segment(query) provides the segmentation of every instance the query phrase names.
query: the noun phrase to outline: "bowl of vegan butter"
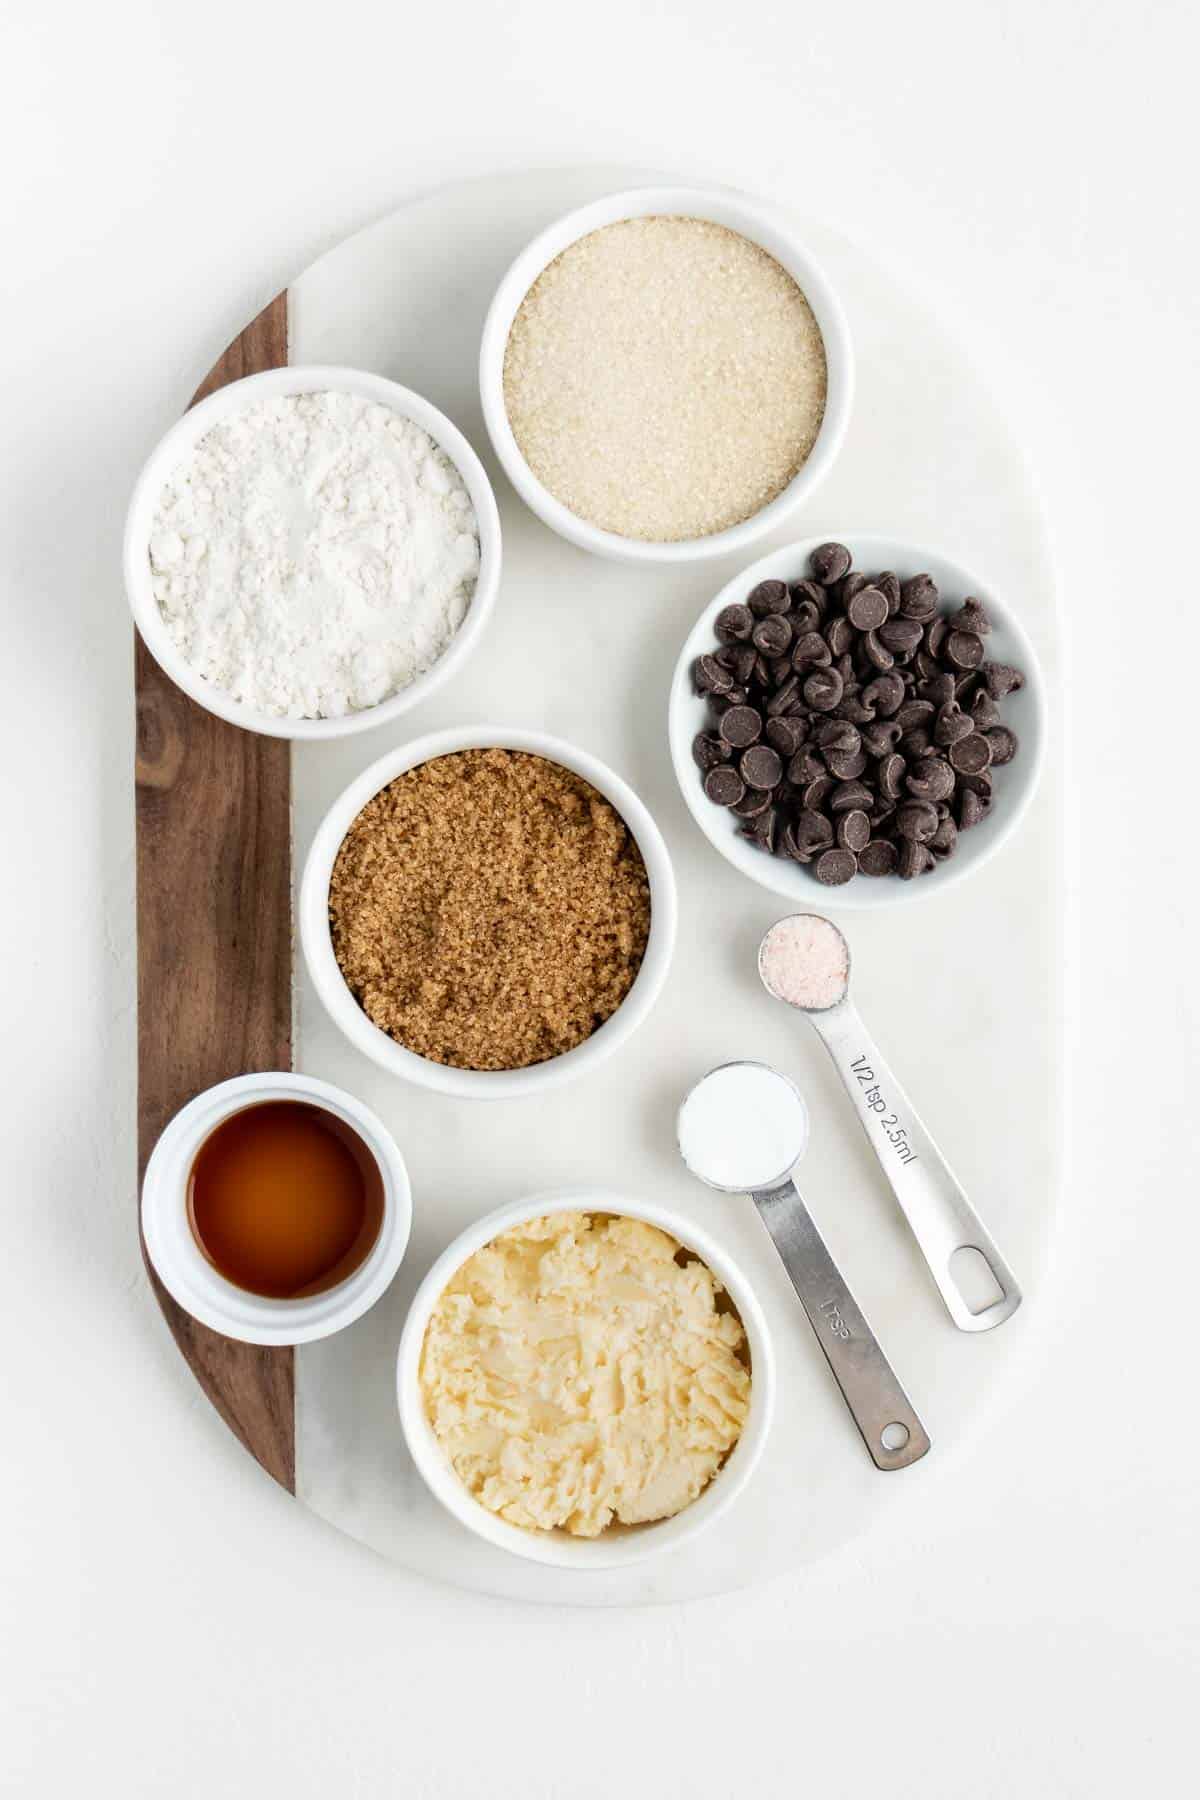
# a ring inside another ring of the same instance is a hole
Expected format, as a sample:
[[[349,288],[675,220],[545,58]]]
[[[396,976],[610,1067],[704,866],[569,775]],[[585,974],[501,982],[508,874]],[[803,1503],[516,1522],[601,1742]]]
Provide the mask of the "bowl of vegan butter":
[[[763,1448],[773,1406],[775,1370],[763,1315],[745,1278],[717,1242],[676,1214],[617,1194],[586,1189],[536,1197],[483,1218],[451,1244],[424,1279],[407,1318],[398,1356],[398,1400],[402,1428],[414,1461],[435,1497],[476,1536],[531,1561],[584,1569],[626,1565],[680,1545],[724,1512],[747,1482]]]

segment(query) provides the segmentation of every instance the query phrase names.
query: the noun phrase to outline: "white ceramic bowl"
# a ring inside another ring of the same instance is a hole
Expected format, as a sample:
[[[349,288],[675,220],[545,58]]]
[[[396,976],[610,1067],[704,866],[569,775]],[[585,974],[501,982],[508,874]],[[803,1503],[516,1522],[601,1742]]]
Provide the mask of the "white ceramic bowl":
[[[1014,833],[1036,789],[1046,738],[1044,683],[1033,647],[1010,608],[991,586],[958,564],[927,548],[882,536],[828,533],[773,551],[732,579],[704,609],[683,646],[671,685],[668,718],[670,752],[682,795],[697,825],[722,856],[759,885],[803,907],[839,911],[875,911],[940,893],[983,865]],[[831,538],[848,546],[856,569],[895,571],[903,579],[927,571],[940,588],[944,605],[955,606],[970,595],[982,601],[993,626],[985,645],[988,659],[1017,665],[1026,677],[1025,687],[1000,703],[1005,723],[1016,732],[1020,745],[1014,761],[997,771],[993,804],[988,816],[959,838],[955,855],[912,881],[858,876],[839,888],[820,885],[807,866],[762,852],[737,834],[741,821],[706,798],[690,745],[709,719],[706,701],[692,691],[691,666],[697,657],[715,647],[714,619],[726,605],[742,600],[759,581],[773,578],[793,582],[806,577],[811,551]]]
[[[475,452],[450,420],[416,393],[381,376],[348,368],[312,365],[277,369],[253,375],[221,388],[186,412],[158,443],[137,480],[127,515],[124,540],[124,581],[137,627],[151,653],[177,686],[212,713],[244,729],[287,739],[325,739],[352,735],[397,719],[442,686],[464,663],[479,641],[493,608],[499,583],[501,552],[499,515],[490,482]],[[378,705],[333,718],[280,718],[261,713],[238,701],[198,673],[178,650],[163,620],[153,590],[148,546],[158,499],[171,473],[213,425],[265,398],[330,390],[355,394],[391,408],[424,429],[457,468],[473,502],[480,544],[480,571],[465,619],[444,653],[428,671]]]
[[[674,876],[666,846],[648,810],[621,778],[596,758],[566,742],[538,732],[485,725],[430,734],[383,756],[345,789],[322,820],[309,851],[299,892],[299,933],[307,967],[322,1002],[348,1039],[383,1068],[430,1090],[463,1098],[506,1099],[538,1094],[587,1071],[617,1050],[649,1013],[665,981],[675,941],[677,909]],[[642,854],[650,887],[651,921],[644,959],[623,1003],[593,1035],[572,1049],[545,1062],[513,1071],[472,1071],[440,1065],[405,1048],[372,1022],[347,986],[335,956],[329,927],[328,890],[334,863],[345,834],[365,804],[393,779],[427,760],[485,746],[521,751],[558,763],[582,777],[608,799],[627,824]]]
[[[749,1481],[764,1447],[775,1404],[775,1365],[766,1319],[744,1274],[715,1239],[672,1211],[611,1192],[584,1188],[534,1196],[491,1213],[461,1233],[439,1257],[419,1287],[407,1316],[398,1352],[397,1389],[401,1425],[411,1456],[435,1498],[459,1521],[484,1540],[530,1561],[583,1570],[612,1568],[666,1553],[695,1536],[725,1511]],[[672,1518],[632,1528],[614,1527],[594,1539],[577,1538],[563,1531],[529,1532],[504,1521],[474,1499],[460,1481],[428,1422],[420,1389],[419,1364],[427,1323],[441,1292],[468,1257],[503,1232],[526,1220],[561,1211],[609,1213],[643,1220],[663,1229],[696,1254],[722,1282],[742,1320],[749,1346],[752,1380],[750,1409],[746,1424],[728,1459],[696,1501]]]
[[[219,1084],[193,1099],[167,1124],[150,1157],[143,1181],[141,1211],[143,1236],[150,1261],[169,1292],[190,1315],[229,1338],[261,1345],[295,1345],[330,1336],[362,1316],[385,1293],[402,1261],[411,1228],[412,1204],[406,1167],[394,1139],[376,1115],[349,1094],[325,1082],[287,1071],[245,1075]],[[224,1120],[249,1106],[275,1100],[298,1100],[326,1110],[356,1132],[376,1160],[383,1183],[384,1213],[377,1242],[361,1266],[337,1286],[312,1296],[282,1300],[254,1295],[225,1280],[201,1252],[188,1222],[187,1193],[191,1167],[202,1144]]]
[[[795,506],[812,494],[831,467],[844,437],[853,397],[853,355],[848,327],[839,301],[824,274],[786,218],[729,189],[656,186],[618,192],[577,209],[552,223],[522,251],[500,282],[485,321],[480,354],[480,386],[484,416],[494,448],[514,488],[543,522],[577,546],[612,559],[641,563],[682,563],[737,552],[780,525]],[[807,298],[824,340],[828,382],[825,415],[810,455],[785,490],[763,509],[738,525],[706,537],[675,542],[639,541],[597,528],[570,512],[535,476],[522,455],[508,420],[503,391],[503,363],[511,325],[526,294],[543,269],[571,244],[607,224],[650,215],[699,218],[723,225],[761,246],[793,276]]]

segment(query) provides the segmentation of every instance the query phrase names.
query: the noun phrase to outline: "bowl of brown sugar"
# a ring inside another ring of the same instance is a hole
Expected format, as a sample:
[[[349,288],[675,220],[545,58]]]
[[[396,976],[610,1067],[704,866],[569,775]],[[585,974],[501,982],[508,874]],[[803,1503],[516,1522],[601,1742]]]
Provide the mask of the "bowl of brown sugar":
[[[496,291],[483,329],[480,360],[481,400],[492,445],[518,493],[545,524],[584,549],[618,560],[661,563],[689,561],[743,550],[812,494],[841,448],[852,402],[853,362],[849,332],[835,292],[787,218],[727,188],[649,187],[607,196],[553,222],[517,257]]]
[[[539,732],[482,727],[431,734],[382,757],[344,791],[319,826],[305,865],[299,896],[299,930],[307,968],[328,1012],[350,1041],[385,1068],[429,1089],[462,1097],[507,1098],[538,1091],[582,1073],[618,1047],[650,1011],[666,977],[675,938],[677,894],[667,849],[649,812],[624,781],[593,756]]]

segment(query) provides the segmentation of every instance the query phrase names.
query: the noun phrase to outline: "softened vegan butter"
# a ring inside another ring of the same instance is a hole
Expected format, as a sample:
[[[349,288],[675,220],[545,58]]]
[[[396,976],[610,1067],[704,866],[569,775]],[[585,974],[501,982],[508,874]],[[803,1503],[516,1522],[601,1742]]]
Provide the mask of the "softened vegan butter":
[[[560,1212],[520,1224],[470,1256],[445,1289],[431,1314],[422,1349],[420,1376],[426,1414],[459,1479],[478,1501],[513,1525],[595,1538],[615,1521],[634,1524],[671,1517],[697,1498],[736,1444],[747,1416],[751,1384],[742,1325],[734,1312],[718,1306],[721,1284],[704,1263],[685,1257],[677,1240],[654,1226],[626,1217]]]

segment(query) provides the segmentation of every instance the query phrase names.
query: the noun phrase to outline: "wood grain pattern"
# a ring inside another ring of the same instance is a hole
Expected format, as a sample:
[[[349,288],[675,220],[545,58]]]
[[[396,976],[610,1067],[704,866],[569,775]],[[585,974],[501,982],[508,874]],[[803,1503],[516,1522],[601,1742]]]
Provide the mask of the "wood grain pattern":
[[[138,1094],[139,1180],[158,1135],[180,1106],[210,1085],[244,1072],[291,1068],[291,800],[289,743],[238,730],[199,707],[167,678],[137,635],[135,648],[138,985]],[[294,1352],[235,1343],[194,1320],[166,1293],[147,1263],[151,1281],[176,1342],[217,1411],[264,1468],[290,1492],[295,1490]],[[193,403],[231,380],[287,362],[287,293],[278,296],[230,346],[194,395]]]

